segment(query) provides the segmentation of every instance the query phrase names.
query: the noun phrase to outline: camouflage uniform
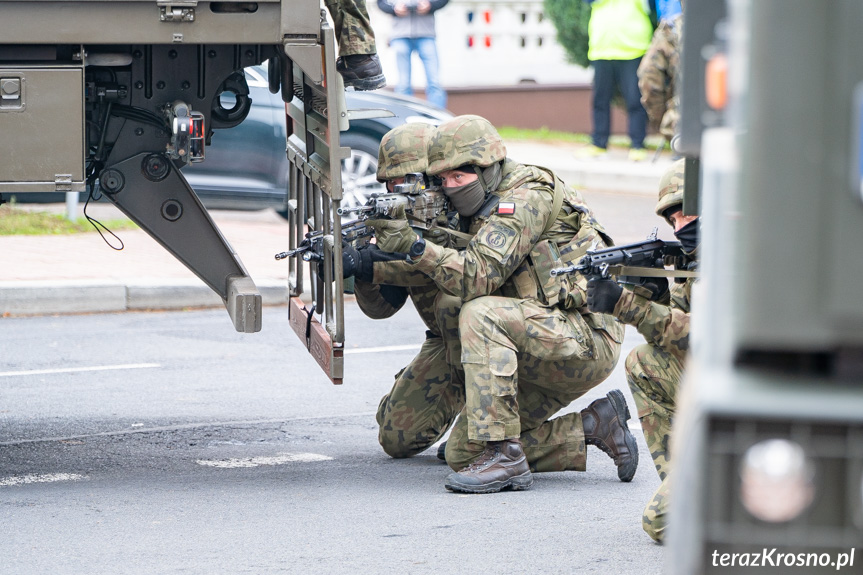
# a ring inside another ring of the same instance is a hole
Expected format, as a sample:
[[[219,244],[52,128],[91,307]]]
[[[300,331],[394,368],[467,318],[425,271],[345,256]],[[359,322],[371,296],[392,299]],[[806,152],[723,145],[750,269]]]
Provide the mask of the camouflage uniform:
[[[339,49],[339,56],[343,56],[363,54],[376,54],[375,36],[371,24],[365,0],[326,0],[326,6],[334,23],[334,30]]]
[[[685,283],[672,283],[669,302],[653,302],[634,291],[625,288],[612,313],[621,321],[635,326],[647,341],[630,352],[625,362],[627,380],[638,409],[639,417],[645,438],[662,483],[645,509],[643,515],[643,528],[655,541],[663,540],[666,524],[668,477],[671,470],[669,445],[672,422],[675,413],[676,395],[689,346],[689,315],[691,307],[690,299],[694,278],[687,278]],[[669,208],[682,203],[683,187],[683,160],[678,160],[664,176],[660,184],[660,199],[655,211],[661,216]]]
[[[679,97],[676,91],[680,76],[680,54],[683,19],[681,13],[668,20],[663,20],[655,32],[651,43],[638,68],[639,88],[641,92],[641,102],[648,115],[651,126],[670,140],[677,131]]]
[[[618,360],[623,327],[606,315],[592,314],[585,308],[584,284],[549,275],[550,269],[580,257],[589,247],[611,242],[578,192],[558,184],[563,194],[562,208],[551,223],[556,178],[548,170],[507,160],[502,167],[502,180],[470,224],[475,236],[462,252],[428,243],[421,257],[410,265],[432,278],[442,292],[462,303],[457,314],[450,317],[450,326],[457,316],[458,339],[452,338],[452,354],[460,356],[466,384],[466,405],[454,426],[446,447],[446,461],[455,471],[465,467],[482,453],[485,442],[521,438],[531,468],[537,471],[585,470],[586,450],[581,413],[573,413],[551,420],[551,416],[608,377]],[[440,127],[429,147],[429,174],[435,174],[466,162],[485,168],[506,155],[502,142],[484,139],[482,126],[488,122],[475,116],[462,116]],[[446,125],[453,135],[439,139]]]
[[[381,289],[401,289],[406,291],[427,329],[426,338],[417,356],[405,367],[396,374],[393,389],[380,400],[376,418],[379,428],[379,442],[386,453],[395,458],[409,457],[421,452],[436,442],[449,428],[464,404],[463,381],[453,371],[452,363],[447,361],[447,349],[436,319],[436,301],[441,292],[427,276],[411,270],[405,275],[404,262],[375,262],[373,283],[355,280],[355,294],[359,306],[370,318],[381,319],[392,316],[405,301],[394,305],[380,294]],[[397,127],[384,136],[380,145],[377,177],[381,181],[391,180],[413,172],[424,173],[427,167],[426,144],[433,130],[429,124],[413,123]]]

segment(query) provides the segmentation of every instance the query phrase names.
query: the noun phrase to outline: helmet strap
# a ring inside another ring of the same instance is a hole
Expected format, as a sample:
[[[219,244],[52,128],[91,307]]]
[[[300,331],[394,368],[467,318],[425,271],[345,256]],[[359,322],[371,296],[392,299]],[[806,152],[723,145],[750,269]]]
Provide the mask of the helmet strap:
[[[474,164],[472,167],[478,178],[486,197],[498,187],[502,179],[502,162],[495,162],[495,163],[485,168],[479,166]]]

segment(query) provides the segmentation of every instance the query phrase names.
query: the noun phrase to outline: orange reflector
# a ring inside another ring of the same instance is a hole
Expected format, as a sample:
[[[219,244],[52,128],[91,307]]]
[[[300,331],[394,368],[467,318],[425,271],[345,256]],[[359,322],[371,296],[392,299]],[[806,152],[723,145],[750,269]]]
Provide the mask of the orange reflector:
[[[327,87],[327,80],[326,82],[327,74],[325,46],[322,44],[320,47],[322,78],[322,86],[325,90]]]
[[[727,103],[728,96],[727,91],[727,70],[728,64],[726,55],[723,53],[717,53],[707,62],[705,70],[705,92],[707,104],[712,108],[716,110],[720,110],[724,109]]]

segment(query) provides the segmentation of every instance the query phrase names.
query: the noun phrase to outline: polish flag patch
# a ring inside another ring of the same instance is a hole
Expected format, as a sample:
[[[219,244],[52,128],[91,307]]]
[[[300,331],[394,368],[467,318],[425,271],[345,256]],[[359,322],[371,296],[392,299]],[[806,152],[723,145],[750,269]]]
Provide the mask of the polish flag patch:
[[[497,209],[497,214],[504,215],[513,215],[515,211],[515,206],[514,202],[500,202]]]

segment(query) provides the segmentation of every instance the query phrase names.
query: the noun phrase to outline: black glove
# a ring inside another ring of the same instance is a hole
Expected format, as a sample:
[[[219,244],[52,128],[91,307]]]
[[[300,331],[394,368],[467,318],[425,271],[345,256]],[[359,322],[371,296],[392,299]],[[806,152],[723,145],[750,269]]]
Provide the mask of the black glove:
[[[381,251],[376,245],[371,244],[360,249],[357,249],[347,243],[343,243],[343,254],[342,258],[343,276],[345,278],[353,276],[360,281],[372,282],[374,273],[373,266],[374,262],[406,260],[408,254],[387,252]]]
[[[652,301],[666,303],[670,300],[669,283],[666,277],[642,277],[638,282],[637,286],[632,290],[636,293]]]
[[[342,261],[343,277],[346,278],[356,276],[363,266],[363,257],[359,250],[358,250],[346,242],[343,242],[342,247]]]
[[[590,311],[598,313],[611,313],[621,296],[623,288],[614,281],[610,279],[592,279],[588,282],[587,289],[587,304]]]

